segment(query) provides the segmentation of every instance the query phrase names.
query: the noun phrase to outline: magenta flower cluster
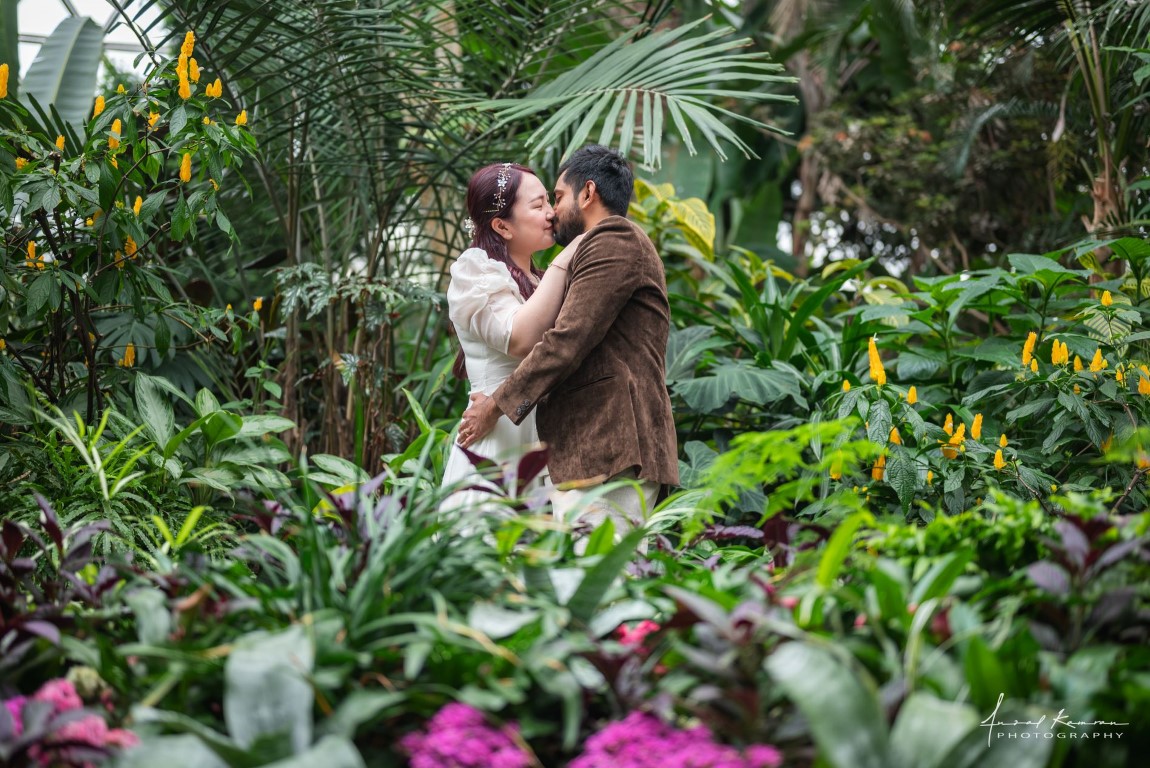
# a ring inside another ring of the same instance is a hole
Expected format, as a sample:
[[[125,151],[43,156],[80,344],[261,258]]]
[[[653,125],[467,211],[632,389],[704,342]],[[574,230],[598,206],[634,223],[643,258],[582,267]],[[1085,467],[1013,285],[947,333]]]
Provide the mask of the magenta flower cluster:
[[[513,726],[495,727],[489,724],[481,711],[463,703],[451,703],[443,707],[427,724],[426,731],[409,734],[401,740],[400,746],[410,757],[410,768],[527,768],[535,763],[514,738],[516,732]]]
[[[121,729],[109,729],[101,715],[86,714],[69,720],[48,733],[42,741],[29,747],[28,755],[36,765],[55,768],[88,768],[93,765],[89,759],[93,749],[104,751],[128,748],[139,743],[138,737],[130,731]],[[14,733],[18,737],[24,733],[24,710],[30,700],[51,704],[53,717],[83,709],[83,703],[74,686],[69,680],[61,678],[48,681],[30,699],[20,696],[4,701],[14,727]],[[83,753],[85,757],[81,758],[77,753]]]
[[[582,753],[569,764],[569,768],[778,768],[783,764],[782,754],[777,748],[767,745],[755,745],[740,749],[713,741],[711,731],[702,725],[687,729],[678,729],[647,713],[633,712],[622,720],[611,723],[587,739]]]

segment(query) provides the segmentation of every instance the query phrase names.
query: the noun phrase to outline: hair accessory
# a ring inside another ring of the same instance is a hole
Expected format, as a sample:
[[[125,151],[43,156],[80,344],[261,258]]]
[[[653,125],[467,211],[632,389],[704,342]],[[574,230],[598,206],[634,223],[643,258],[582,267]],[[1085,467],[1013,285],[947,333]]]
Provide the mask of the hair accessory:
[[[473,237],[476,227],[474,221],[469,217],[465,217],[462,222],[462,226],[465,232],[469,237]]]
[[[504,195],[510,179],[510,162],[505,162],[499,170],[496,181],[497,185],[497,190],[493,199],[493,207],[487,212],[492,213],[498,213],[503,210],[506,204]]]

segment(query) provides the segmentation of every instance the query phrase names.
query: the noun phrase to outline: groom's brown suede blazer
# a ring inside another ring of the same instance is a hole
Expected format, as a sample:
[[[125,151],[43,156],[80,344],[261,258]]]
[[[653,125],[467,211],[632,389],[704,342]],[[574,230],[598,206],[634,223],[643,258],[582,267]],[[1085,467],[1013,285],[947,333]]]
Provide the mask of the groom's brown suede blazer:
[[[587,232],[570,263],[565,298],[555,324],[493,396],[500,410],[517,424],[538,405],[537,422],[540,438],[550,446],[549,467],[554,483],[613,476],[634,467],[639,478],[663,484],[678,484],[677,442],[665,378],[665,359],[669,330],[669,309],[664,268],[648,236],[637,226],[622,216],[609,216]]]

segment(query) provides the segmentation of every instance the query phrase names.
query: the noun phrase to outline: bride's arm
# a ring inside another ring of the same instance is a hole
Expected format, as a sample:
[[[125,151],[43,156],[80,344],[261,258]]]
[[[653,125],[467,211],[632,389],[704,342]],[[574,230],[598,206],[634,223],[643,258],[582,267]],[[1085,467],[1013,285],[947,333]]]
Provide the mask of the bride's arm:
[[[545,272],[534,292],[514,316],[508,350],[508,354],[517,357],[525,357],[542,338],[543,334],[553,326],[563,300],[568,265],[583,235],[579,235],[558,254]]]

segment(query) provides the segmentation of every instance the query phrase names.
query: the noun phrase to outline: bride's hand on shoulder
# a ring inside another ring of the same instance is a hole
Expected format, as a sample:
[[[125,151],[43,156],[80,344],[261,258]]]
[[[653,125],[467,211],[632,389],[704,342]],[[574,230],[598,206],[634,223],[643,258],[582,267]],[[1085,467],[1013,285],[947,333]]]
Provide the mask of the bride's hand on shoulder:
[[[552,264],[561,268],[566,269],[585,234],[580,234],[573,238],[553,260]]]

